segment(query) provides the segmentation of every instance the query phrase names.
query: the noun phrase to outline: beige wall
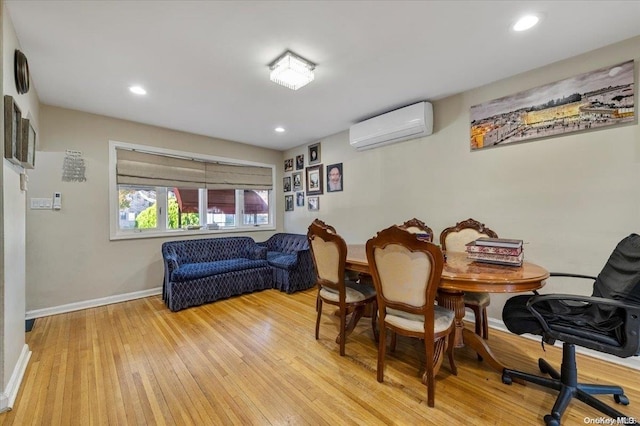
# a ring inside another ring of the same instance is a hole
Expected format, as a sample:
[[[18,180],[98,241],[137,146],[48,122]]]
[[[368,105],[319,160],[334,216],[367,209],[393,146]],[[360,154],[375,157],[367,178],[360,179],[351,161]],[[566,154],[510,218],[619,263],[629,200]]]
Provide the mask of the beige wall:
[[[437,235],[446,227],[471,217],[483,222],[503,237],[525,239],[525,258],[550,270],[597,274],[618,241],[632,232],[640,232],[640,130],[637,123],[606,129],[471,152],[469,146],[470,106],[631,59],[640,60],[640,36],[627,41],[433,103],[436,127],[432,136],[358,153],[348,145],[348,131],[322,139],[322,161],[324,165],[343,162],[344,191],[321,195],[319,212],[310,212],[304,208],[285,213],[285,230],[304,233],[315,216],[335,226],[348,242],[363,243],[384,227],[416,217],[425,221]],[[573,292],[590,294],[590,284],[572,287],[550,282],[544,292]],[[501,320],[501,311],[506,295],[493,294],[489,317]],[[286,159],[307,151],[307,145],[285,152]],[[636,86],[638,82],[638,67],[636,63]]]
[[[28,360],[30,352],[25,342],[25,206],[26,193],[20,189],[20,176],[24,169],[9,162],[3,156],[0,182],[2,183],[1,222],[2,253],[1,308],[1,316],[2,350],[0,354],[2,392],[0,396],[0,411],[11,406],[17,392],[20,378]],[[29,119],[34,128],[38,130],[39,102],[33,80],[29,93],[18,95],[14,80],[14,50],[20,47],[9,16],[4,8],[4,4],[0,2],[2,13],[2,78],[3,94],[12,96],[20,109],[23,117]]]
[[[109,140],[139,144],[280,165],[283,161],[281,152],[90,114],[42,105],[41,110],[41,137],[36,160],[36,168],[31,174],[28,197],[51,197],[54,191],[62,192],[62,211],[38,210],[27,210],[27,312],[148,290],[160,287],[164,278],[160,250],[161,245],[167,238],[109,241],[108,168],[108,150]],[[62,165],[66,150],[82,150],[86,166],[86,182],[62,182]],[[261,242],[273,233],[264,231],[245,234]],[[277,224],[282,228],[282,205],[276,215]],[[276,182],[282,182],[280,166]],[[176,239],[188,238],[181,233]]]

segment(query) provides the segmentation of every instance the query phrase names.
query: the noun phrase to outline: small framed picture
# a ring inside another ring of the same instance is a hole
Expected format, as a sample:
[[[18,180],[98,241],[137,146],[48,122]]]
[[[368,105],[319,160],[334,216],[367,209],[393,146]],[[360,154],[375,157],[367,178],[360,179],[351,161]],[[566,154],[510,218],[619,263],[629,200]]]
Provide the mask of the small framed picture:
[[[309,146],[309,164],[311,165],[316,164],[321,162],[321,146],[320,142],[315,144]]]
[[[284,160],[284,170],[285,172],[292,171],[293,169],[293,158],[289,159]]]
[[[317,196],[311,196],[313,197],[308,197],[308,210],[313,211],[318,211],[319,209],[319,197]]]
[[[321,165],[306,167],[306,189],[307,195],[318,195],[323,194],[323,169]]]
[[[21,111],[10,95],[4,95],[4,140],[5,144],[4,157],[13,163],[20,165],[20,160],[19,158],[21,146],[20,146],[22,134],[21,125],[22,127],[22,118]]]
[[[283,192],[291,192],[291,177],[289,176],[283,178]]]
[[[293,191],[299,191],[303,190],[302,183],[302,172],[297,172],[292,174],[293,180]]]
[[[285,211],[292,211],[294,210],[293,199],[293,195],[286,195],[285,198]]]
[[[342,174],[343,166],[341,162],[336,164],[329,165],[326,167],[327,179],[327,192],[337,192],[343,190],[343,172]]]
[[[297,192],[296,195],[296,206],[301,207],[302,207],[305,205],[304,196],[305,198],[305,193],[303,192]]]
[[[22,132],[19,156],[19,159],[23,167],[30,169],[34,169],[35,163],[36,137],[36,133],[33,127],[30,123],[30,120],[22,118],[21,132]]]
[[[304,154],[302,154],[296,156],[296,170],[303,170],[304,168]]]

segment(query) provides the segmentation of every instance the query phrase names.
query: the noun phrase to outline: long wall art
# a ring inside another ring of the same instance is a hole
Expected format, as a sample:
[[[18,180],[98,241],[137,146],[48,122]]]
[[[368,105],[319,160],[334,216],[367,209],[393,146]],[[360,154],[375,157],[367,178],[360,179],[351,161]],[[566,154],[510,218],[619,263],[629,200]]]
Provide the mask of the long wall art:
[[[610,126],[635,121],[634,104],[634,60],[579,75],[567,79],[473,106],[470,111],[471,125],[470,145],[472,151],[519,142]]]

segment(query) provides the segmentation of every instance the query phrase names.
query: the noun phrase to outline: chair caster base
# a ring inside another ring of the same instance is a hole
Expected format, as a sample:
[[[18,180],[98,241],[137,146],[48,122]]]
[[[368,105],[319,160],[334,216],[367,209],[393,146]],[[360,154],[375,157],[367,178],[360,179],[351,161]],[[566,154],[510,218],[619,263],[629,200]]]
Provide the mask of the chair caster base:
[[[505,372],[503,372],[502,377],[502,381],[504,384],[511,385],[513,381],[511,376],[509,375]]]
[[[558,426],[560,425],[560,421],[552,416],[553,415],[546,415],[545,414],[544,419],[546,426]]]
[[[628,405],[629,405],[629,400],[627,396],[623,394],[617,395],[619,394],[614,394],[614,399],[617,404]]]

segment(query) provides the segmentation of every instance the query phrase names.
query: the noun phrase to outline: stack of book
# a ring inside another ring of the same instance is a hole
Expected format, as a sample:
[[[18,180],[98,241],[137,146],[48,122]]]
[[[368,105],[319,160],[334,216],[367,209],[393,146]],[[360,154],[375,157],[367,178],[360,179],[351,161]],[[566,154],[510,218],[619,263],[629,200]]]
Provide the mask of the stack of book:
[[[523,241],[514,239],[488,238],[483,237],[466,244],[467,257],[475,261],[496,264],[512,266],[521,266],[523,261]]]

